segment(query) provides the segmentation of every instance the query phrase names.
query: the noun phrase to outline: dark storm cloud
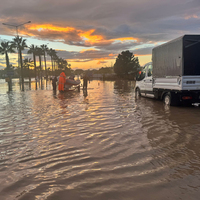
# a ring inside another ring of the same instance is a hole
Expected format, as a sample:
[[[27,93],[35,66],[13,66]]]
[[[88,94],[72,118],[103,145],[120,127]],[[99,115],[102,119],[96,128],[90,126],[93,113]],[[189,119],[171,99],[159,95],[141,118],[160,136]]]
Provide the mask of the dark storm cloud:
[[[72,51],[56,50],[58,57],[60,57],[67,60],[72,60],[76,62],[87,62],[93,60],[97,60],[103,58],[109,58],[111,59],[116,58],[116,54],[110,54],[110,52],[108,51],[103,51],[91,50],[81,51],[83,52]],[[27,54],[27,51],[29,50],[24,50],[23,53],[23,57],[28,59],[31,58],[32,60],[32,54]],[[49,61],[51,60],[50,56],[46,55],[46,60]],[[16,58],[15,57],[12,61],[13,63],[16,62]],[[43,61],[43,56],[42,59]],[[5,61],[4,58],[3,60]],[[38,59],[37,57],[36,59]],[[1,59],[0,61],[1,63]]]
[[[30,30],[29,33],[34,35],[35,38],[40,39],[53,41],[62,39],[64,43],[69,44],[71,43],[69,42],[80,43],[82,40],[78,34],[76,30],[70,31],[66,33],[66,32],[53,31],[49,30],[44,30],[40,31],[36,30]]]
[[[100,47],[98,46],[97,48],[104,50],[108,50],[114,52],[112,51],[116,52],[119,52],[123,50],[128,50],[133,47],[137,45],[139,43],[135,43],[132,41],[128,42],[122,42],[114,43],[108,46],[104,46]]]
[[[73,27],[74,30],[66,32],[62,32],[54,30],[44,30],[40,31],[36,30],[30,30],[25,34],[33,35],[39,39],[54,41],[59,40],[69,45],[88,47],[94,47],[100,50],[97,53],[110,51],[110,53],[120,53],[120,51],[133,48],[140,44],[162,42],[168,41],[186,33],[199,33],[200,11],[200,0],[170,0],[166,1],[154,0],[142,0],[138,1],[134,0],[124,0],[123,2],[118,0],[83,0],[56,0],[8,0],[0,5],[0,22],[5,22],[15,24],[19,24],[29,20],[31,20],[33,24],[50,24],[61,27]],[[94,28],[94,32],[90,35],[102,35],[103,39],[99,41],[90,40],[92,41],[83,39],[80,35],[80,30],[87,31]],[[1,34],[10,34],[9,30],[11,27],[0,26],[0,30]],[[129,37],[137,38],[137,41],[114,41],[115,39]],[[144,48],[137,52],[148,52],[148,50]],[[20,31],[25,31],[25,27],[20,27]],[[78,56],[82,56],[81,52]],[[12,33],[15,33],[14,28]]]
[[[148,55],[152,53],[152,51],[153,47],[148,47],[146,48],[142,48],[131,50],[131,52],[135,55]]]
[[[80,59],[84,59],[89,61],[91,60],[103,58],[115,58],[115,55],[110,55],[110,52],[105,51],[89,50],[81,52],[74,52],[76,51],[71,52],[67,51],[62,51],[58,50],[57,52],[58,56],[63,58],[73,60]]]

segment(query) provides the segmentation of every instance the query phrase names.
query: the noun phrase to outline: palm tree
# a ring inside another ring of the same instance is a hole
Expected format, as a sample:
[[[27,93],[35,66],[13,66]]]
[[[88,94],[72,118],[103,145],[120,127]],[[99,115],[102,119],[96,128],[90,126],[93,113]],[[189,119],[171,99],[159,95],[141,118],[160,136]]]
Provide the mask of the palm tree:
[[[43,52],[45,65],[45,69],[46,81],[46,85],[47,87],[48,74],[47,73],[46,60],[46,55],[45,55],[47,51],[48,53],[48,49],[47,45],[43,44],[42,46],[41,44],[41,48]]]
[[[54,49],[50,48],[47,52],[47,54],[51,57],[52,69],[52,75],[53,73],[53,68],[54,64],[53,66],[54,59],[57,53]]]
[[[37,47],[36,50],[36,56],[40,57],[39,58],[39,64],[40,74],[39,78],[41,78],[41,87],[42,85],[42,66],[41,57],[43,54],[43,50],[39,47]]]
[[[67,64],[68,68],[67,66],[67,72],[65,72],[70,74],[72,72],[71,65],[72,64]]]
[[[21,36],[21,38],[18,36],[16,36],[13,40],[12,44],[18,49],[18,53],[20,58],[21,70],[22,87],[22,91],[24,91],[24,79],[23,68],[22,55],[22,51],[27,47],[26,40],[27,39],[23,39]]]
[[[30,71],[30,67],[33,67],[33,62],[30,57],[29,59],[27,58],[25,58],[24,61],[24,67],[27,68],[28,68],[29,80],[29,88],[31,88],[31,80]]]
[[[8,70],[10,70],[10,66],[9,61],[8,53],[15,53],[14,49],[13,51],[14,46],[11,44],[12,45],[8,44],[11,42],[1,42],[0,50],[0,54],[3,55],[5,54],[6,62],[7,71]],[[10,75],[8,76],[9,78],[8,83],[8,87],[9,91],[12,91],[12,80]]]
[[[64,59],[60,57],[60,58],[57,59],[58,67],[58,69],[63,70],[64,68],[65,74],[69,72],[70,70],[70,66],[72,65],[68,64],[67,60]]]
[[[58,57],[56,61],[57,61],[58,69],[62,70],[63,68],[63,63],[64,59],[60,57]]]
[[[28,52],[26,53],[31,54],[33,54],[33,59],[34,65],[35,75],[36,89],[37,91],[37,80],[36,76],[37,78],[36,64],[36,58],[37,48],[36,50],[37,46],[35,46],[32,44],[29,48]]]
[[[68,64],[67,60],[63,60],[63,63],[65,72],[66,74],[66,69],[68,68],[68,66],[67,68]]]
[[[53,54],[54,67],[55,72],[56,71],[56,67],[58,69],[59,62],[59,58],[57,54],[55,54],[54,56]],[[56,66],[57,63],[57,67]]]

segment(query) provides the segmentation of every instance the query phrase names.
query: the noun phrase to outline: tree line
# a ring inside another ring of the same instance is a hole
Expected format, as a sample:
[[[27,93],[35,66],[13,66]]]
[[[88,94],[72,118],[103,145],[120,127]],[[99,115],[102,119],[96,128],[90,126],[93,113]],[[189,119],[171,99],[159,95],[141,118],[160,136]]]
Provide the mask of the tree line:
[[[22,87],[22,91],[24,91],[24,71],[28,71],[29,76],[29,80],[30,80],[32,76],[31,69],[35,70],[34,71],[34,76],[36,80],[37,77],[41,80],[43,70],[42,67],[42,56],[45,68],[44,73],[45,71],[45,77],[48,81],[49,72],[52,75],[56,75],[55,72],[57,70],[63,70],[67,73],[70,73],[71,69],[71,64],[68,64],[67,60],[64,59],[58,56],[56,51],[55,50],[55,49],[50,48],[50,49],[44,44],[40,46],[33,45],[33,43],[29,48],[26,43],[26,39],[22,39],[24,38],[17,36],[11,41],[1,42],[0,49],[0,53],[1,55],[5,55],[6,63],[6,69],[8,77],[7,81],[9,90],[10,92],[12,89],[12,73],[14,69],[14,68],[10,63],[8,54],[17,52],[18,54],[19,67],[17,71],[20,75]],[[33,58],[34,59],[27,59],[29,58],[22,59],[22,51],[26,49],[28,49],[27,53],[32,54]],[[47,70],[47,66],[46,57],[48,55],[49,55],[51,59],[51,71],[49,67]],[[39,59],[39,66],[36,65],[36,57],[40,58]],[[37,81],[36,83],[36,90],[37,88]]]
[[[66,75],[70,75],[72,71],[76,74],[80,74],[84,72],[84,70],[80,69],[73,71],[70,64],[64,59],[58,56],[55,49],[50,48],[45,44],[38,46],[32,44],[29,48],[26,43],[26,39],[22,39],[24,38],[17,36],[11,41],[1,42],[0,49],[0,54],[5,56],[6,62],[6,66],[5,70],[8,77],[7,81],[8,83],[8,88],[10,92],[12,89],[12,79],[14,68],[10,63],[8,54],[13,53],[18,53],[18,64],[17,71],[20,76],[22,87],[22,91],[24,91],[24,74],[29,77],[29,85],[31,82],[31,77],[35,77],[35,79],[39,78],[42,82],[42,75],[48,80],[48,75],[57,75],[63,70],[65,71]],[[114,72],[118,77],[122,78],[126,78],[131,75],[133,78],[137,76],[138,71],[140,71],[140,66],[138,58],[133,55],[129,50],[121,52],[116,59],[114,66],[110,67],[103,67],[95,72],[105,74]],[[32,59],[24,58],[23,60],[22,51],[28,49],[27,53],[32,55]],[[49,55],[51,59],[51,69],[47,67],[46,56]],[[36,60],[37,56],[39,59],[39,66],[36,65]],[[43,66],[45,67],[44,71],[42,68],[42,57],[43,59]],[[37,88],[37,80],[36,82],[36,90]]]

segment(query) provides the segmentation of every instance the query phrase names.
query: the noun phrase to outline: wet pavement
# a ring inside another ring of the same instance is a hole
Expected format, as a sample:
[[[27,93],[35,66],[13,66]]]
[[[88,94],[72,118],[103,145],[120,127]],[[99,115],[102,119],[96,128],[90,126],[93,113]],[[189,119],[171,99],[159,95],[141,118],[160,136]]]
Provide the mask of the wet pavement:
[[[70,92],[65,94],[53,93],[51,83],[48,83],[47,88],[36,90],[33,82],[30,91],[27,83],[25,87],[25,92],[20,91],[18,83],[14,81],[13,92],[7,93],[7,85],[0,81],[0,200],[7,200],[18,199],[23,200],[63,200],[67,199],[74,200],[156,200],[199,200],[200,189],[200,107],[167,107],[160,101],[144,98],[135,100],[134,89],[134,82],[129,81],[102,81],[94,80],[89,83],[87,92]]]

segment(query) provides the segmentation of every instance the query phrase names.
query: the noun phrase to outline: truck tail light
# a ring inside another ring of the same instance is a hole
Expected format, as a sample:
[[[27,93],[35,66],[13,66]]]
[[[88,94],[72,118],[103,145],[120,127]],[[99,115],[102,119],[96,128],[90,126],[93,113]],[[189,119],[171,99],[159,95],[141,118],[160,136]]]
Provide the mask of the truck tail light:
[[[183,96],[182,99],[185,100],[191,100],[193,98],[190,96]]]

